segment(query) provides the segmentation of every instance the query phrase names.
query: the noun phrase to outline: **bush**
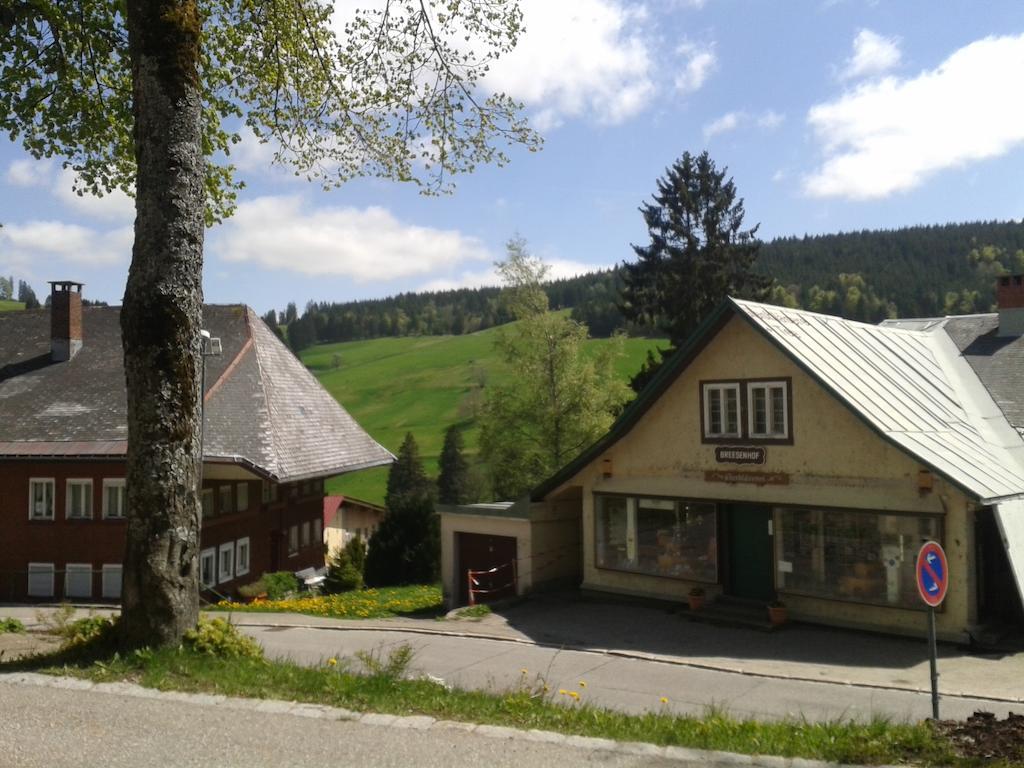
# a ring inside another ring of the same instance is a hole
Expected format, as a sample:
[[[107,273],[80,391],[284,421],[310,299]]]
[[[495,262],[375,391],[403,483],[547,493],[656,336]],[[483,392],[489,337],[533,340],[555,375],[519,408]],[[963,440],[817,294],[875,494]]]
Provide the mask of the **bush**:
[[[0,634],[11,633],[16,633],[20,634],[25,632],[25,625],[19,620],[12,617],[0,619]]]
[[[334,594],[361,589],[364,585],[363,572],[365,566],[367,547],[361,537],[353,537],[344,547],[336,551],[335,555],[330,560],[324,586],[324,591],[329,594]]]
[[[272,573],[265,573],[256,581],[238,588],[239,595],[251,599],[265,594],[268,600],[282,600],[299,590],[299,581],[291,571],[280,571]]]
[[[186,632],[183,639],[184,646],[198,653],[214,657],[231,659],[242,658],[260,660],[264,658],[262,647],[254,640],[240,633],[236,627],[225,619],[216,618],[212,620],[201,619],[195,629]]]
[[[64,647],[70,647],[78,646],[97,641],[112,638],[116,624],[114,619],[102,616],[90,616],[67,623],[61,633],[65,640]]]
[[[440,562],[440,538],[438,522],[430,495],[421,493],[402,496],[392,502],[380,525],[371,538],[366,562],[365,577],[366,583],[372,587],[412,584],[428,584],[437,581]]]

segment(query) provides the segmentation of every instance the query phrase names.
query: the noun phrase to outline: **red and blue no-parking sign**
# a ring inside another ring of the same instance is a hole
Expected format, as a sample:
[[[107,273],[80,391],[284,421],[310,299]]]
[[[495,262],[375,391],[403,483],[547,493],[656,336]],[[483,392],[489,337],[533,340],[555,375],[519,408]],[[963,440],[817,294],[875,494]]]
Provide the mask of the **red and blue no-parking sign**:
[[[942,548],[937,542],[929,541],[924,544],[919,552],[916,564],[916,580],[920,596],[925,603],[932,608],[937,607],[943,602],[947,592],[949,580],[949,575],[947,559]]]

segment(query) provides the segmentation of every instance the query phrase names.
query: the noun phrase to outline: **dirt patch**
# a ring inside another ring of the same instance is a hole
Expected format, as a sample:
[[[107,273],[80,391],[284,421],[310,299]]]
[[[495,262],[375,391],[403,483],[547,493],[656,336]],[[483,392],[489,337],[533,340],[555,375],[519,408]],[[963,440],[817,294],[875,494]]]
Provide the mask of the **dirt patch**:
[[[955,721],[947,720],[934,723],[937,732],[949,740],[956,751],[966,758],[1001,759],[1018,762],[1024,760],[1024,715],[1018,715],[1011,712],[1005,720],[998,719],[993,713],[978,711],[965,721]]]
[[[0,661],[9,661],[39,653],[44,653],[57,650],[62,643],[62,639],[51,634],[31,631],[23,633],[8,633],[0,634]]]

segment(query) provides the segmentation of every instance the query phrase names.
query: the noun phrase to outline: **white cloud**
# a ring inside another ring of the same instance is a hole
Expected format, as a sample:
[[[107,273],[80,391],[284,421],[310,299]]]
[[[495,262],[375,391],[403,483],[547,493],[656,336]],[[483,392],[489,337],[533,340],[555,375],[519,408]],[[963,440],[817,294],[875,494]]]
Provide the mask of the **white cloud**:
[[[860,29],[853,43],[853,53],[840,73],[841,80],[854,79],[884,73],[899,64],[901,57],[898,37],[885,37],[867,29]]]
[[[643,25],[646,15],[642,7],[633,7],[620,0],[574,0],[570,2],[552,2],[548,0],[521,0],[525,29],[515,50],[494,63],[484,86],[506,93],[534,110],[534,123],[540,130],[549,129],[570,118],[587,118],[603,123],[620,123],[636,115],[646,107],[656,92],[654,77],[655,65],[651,55],[652,43],[644,36]]]
[[[48,159],[38,160],[30,158],[14,160],[9,166],[5,175],[6,182],[21,187],[45,186],[50,181],[53,162]]]
[[[135,210],[135,203],[133,199],[120,190],[115,190],[100,197],[89,194],[78,195],[73,188],[76,176],[75,172],[65,168],[57,177],[52,188],[53,195],[71,210],[89,217],[103,220],[128,222],[134,220]]]
[[[714,45],[710,44],[702,46],[691,42],[684,42],[677,47],[676,52],[683,59],[682,67],[674,79],[675,88],[684,95],[700,89],[717,66],[717,58],[714,51]]]
[[[129,262],[133,239],[132,227],[123,227],[101,232],[90,228],[57,221],[36,220],[23,223],[6,223],[0,231],[0,249],[6,258],[17,265],[36,265],[58,261],[70,264],[89,266],[101,266]]]
[[[768,110],[757,116],[756,120],[757,126],[767,130],[771,130],[780,126],[785,120],[785,116],[773,110]]]
[[[746,118],[746,113],[739,111],[734,111],[725,114],[702,127],[705,141],[717,135],[735,130]]]
[[[427,274],[467,261],[491,260],[492,255],[479,240],[456,231],[405,224],[381,207],[308,209],[300,195],[263,197],[240,203],[234,216],[212,235],[208,251],[232,262],[251,262],[266,268],[287,270],[307,275],[340,275],[362,282],[381,281]]]
[[[917,187],[934,173],[1005,154],[1024,142],[1024,101],[1010,96],[1024,88],[1024,36],[984,38],[958,50],[936,68],[904,80],[892,76],[863,84],[835,100],[812,107],[807,118],[826,156],[821,166],[804,181],[804,191],[813,197],[881,198]]]

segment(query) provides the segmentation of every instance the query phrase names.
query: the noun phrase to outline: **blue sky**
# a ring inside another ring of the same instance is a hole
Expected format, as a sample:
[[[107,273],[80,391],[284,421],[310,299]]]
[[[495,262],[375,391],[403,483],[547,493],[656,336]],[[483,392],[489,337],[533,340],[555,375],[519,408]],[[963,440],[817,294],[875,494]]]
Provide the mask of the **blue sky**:
[[[262,312],[290,301],[369,299],[408,290],[494,283],[492,265],[516,232],[562,276],[625,261],[646,235],[637,207],[653,192],[655,181],[682,152],[708,150],[719,167],[726,166],[746,204],[748,224],[759,223],[762,238],[982,219],[1021,219],[1024,209],[1024,3],[833,0],[766,2],[718,0],[522,0],[527,30],[518,50],[495,68],[489,84],[519,99],[546,140],[543,152],[513,151],[509,166],[482,168],[460,180],[453,196],[421,197],[412,186],[362,179],[328,193],[268,164],[268,148],[246,141],[235,157],[247,182],[236,217],[207,232],[205,289],[208,302],[247,302]],[[18,145],[0,142],[0,272],[30,281],[42,299],[47,279],[82,279],[87,297],[119,302],[130,261],[132,203],[126,197],[77,198],[60,163],[33,161]]]

